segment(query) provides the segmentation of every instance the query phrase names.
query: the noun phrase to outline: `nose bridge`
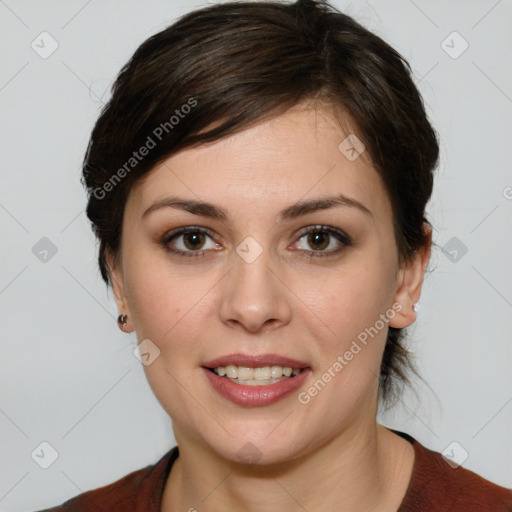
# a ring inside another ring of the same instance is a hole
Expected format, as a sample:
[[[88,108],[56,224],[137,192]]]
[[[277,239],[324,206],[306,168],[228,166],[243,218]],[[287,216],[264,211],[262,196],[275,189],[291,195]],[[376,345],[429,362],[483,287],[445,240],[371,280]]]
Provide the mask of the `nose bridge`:
[[[253,236],[248,236],[236,247],[232,254],[232,267],[222,301],[221,314],[223,321],[228,322],[236,321],[250,330],[257,330],[270,319],[281,323],[289,320],[289,309],[281,285],[272,271],[273,261],[271,249],[260,244]]]

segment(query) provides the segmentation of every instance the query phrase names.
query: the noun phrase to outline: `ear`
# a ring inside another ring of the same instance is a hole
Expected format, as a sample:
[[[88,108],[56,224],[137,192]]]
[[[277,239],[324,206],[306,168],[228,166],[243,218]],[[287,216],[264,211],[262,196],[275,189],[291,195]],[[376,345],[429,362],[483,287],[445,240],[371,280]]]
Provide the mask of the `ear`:
[[[107,248],[105,257],[106,263],[108,268],[115,300],[117,305],[118,315],[122,315],[126,314],[128,318],[126,323],[124,326],[124,332],[132,332],[133,330],[132,317],[127,297],[125,291],[123,270],[121,264],[115,258],[112,252]]]
[[[416,320],[416,313],[413,309],[413,304],[419,301],[425,272],[430,259],[432,240],[432,229],[427,223],[423,223],[423,228],[427,236],[427,243],[421,248],[417,252],[413,258],[402,267],[400,269],[397,275],[397,287],[394,302],[402,304],[402,308],[389,323],[390,327],[401,328],[409,326]]]

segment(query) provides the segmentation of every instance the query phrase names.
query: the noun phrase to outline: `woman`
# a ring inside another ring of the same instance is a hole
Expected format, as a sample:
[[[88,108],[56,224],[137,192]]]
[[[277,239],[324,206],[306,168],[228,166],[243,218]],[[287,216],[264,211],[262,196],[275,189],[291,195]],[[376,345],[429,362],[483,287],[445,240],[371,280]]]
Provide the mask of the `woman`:
[[[293,4],[266,2],[227,3],[192,12],[142,44],[118,76],[112,96],[94,128],[84,163],[83,179],[89,194],[87,213],[100,244],[99,264],[103,280],[112,286],[119,312],[118,324],[124,332],[135,332],[149,385],[172,420],[177,445],[156,463],[102,488],[84,493],[51,510],[165,511],[272,510],[401,511],[512,511],[512,492],[446,460],[405,433],[389,430],[376,422],[379,398],[389,405],[396,397],[411,365],[402,342],[405,328],[413,324],[432,245],[431,227],[425,216],[438,157],[438,143],[405,60],[383,41],[328,4],[312,0],[300,0]]]

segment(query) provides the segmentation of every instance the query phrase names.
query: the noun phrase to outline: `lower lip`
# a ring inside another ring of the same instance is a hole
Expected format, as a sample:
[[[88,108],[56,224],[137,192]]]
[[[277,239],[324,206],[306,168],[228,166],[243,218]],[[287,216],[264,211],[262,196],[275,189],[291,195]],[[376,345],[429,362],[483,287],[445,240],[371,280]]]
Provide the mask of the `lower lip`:
[[[273,404],[284,398],[299,388],[304,382],[310,372],[308,368],[303,369],[300,374],[294,377],[288,378],[274,384],[258,386],[252,386],[237,384],[224,377],[219,376],[213,372],[203,367],[205,374],[216,391],[225,398],[238,405],[253,407],[259,407]]]

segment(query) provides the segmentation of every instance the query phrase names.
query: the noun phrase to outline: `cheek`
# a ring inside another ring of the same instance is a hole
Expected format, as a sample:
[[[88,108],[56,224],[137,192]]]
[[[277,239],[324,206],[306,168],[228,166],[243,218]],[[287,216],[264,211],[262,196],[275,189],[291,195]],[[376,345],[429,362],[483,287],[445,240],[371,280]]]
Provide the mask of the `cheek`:
[[[336,270],[330,270],[328,279],[317,280],[310,278],[302,281],[302,285],[296,294],[302,297],[311,321],[317,326],[315,330],[321,329],[323,333],[321,339],[337,348],[342,348],[346,342],[351,340],[366,329],[374,325],[383,313],[389,308],[393,290],[390,284],[389,271],[377,263],[372,265],[361,263],[353,266],[348,265]]]
[[[215,283],[212,276],[202,272],[200,278],[197,270],[187,269],[167,261],[165,257],[150,255],[145,257],[141,254],[133,256],[126,266],[126,273],[130,276],[127,287],[127,293],[134,322],[138,335],[147,338],[154,339],[156,343],[166,344],[176,338],[176,332],[187,326],[188,338],[194,334],[190,330],[198,327],[201,323],[200,319],[204,313],[205,306],[208,302],[208,296],[207,292]]]
[[[303,311],[305,327],[311,334],[315,344],[315,359],[320,362],[316,372],[315,380],[318,384],[315,389],[310,389],[315,398],[311,409],[321,414],[323,406],[329,408],[331,403],[336,403],[336,407],[332,408],[333,420],[341,421],[349,411],[353,412],[367,399],[372,399],[374,391],[378,385],[379,372],[390,320],[392,316],[388,314],[393,299],[392,270],[382,253],[376,252],[368,256],[359,255],[358,261],[330,272],[329,279],[321,280],[308,279],[299,293],[309,290]]]
[[[370,273],[367,268],[376,268],[363,266],[348,268],[342,273],[338,272],[336,277],[317,286],[316,293],[311,293],[303,311],[305,327],[314,341],[314,357],[319,363],[301,404],[308,402],[306,406],[312,417],[321,417],[328,409],[330,418],[324,425],[327,433],[331,427],[336,429],[360,410],[373,407],[377,389],[381,362],[388,329],[388,322],[381,320],[381,315],[390,309],[390,291],[381,273],[374,270]]]

